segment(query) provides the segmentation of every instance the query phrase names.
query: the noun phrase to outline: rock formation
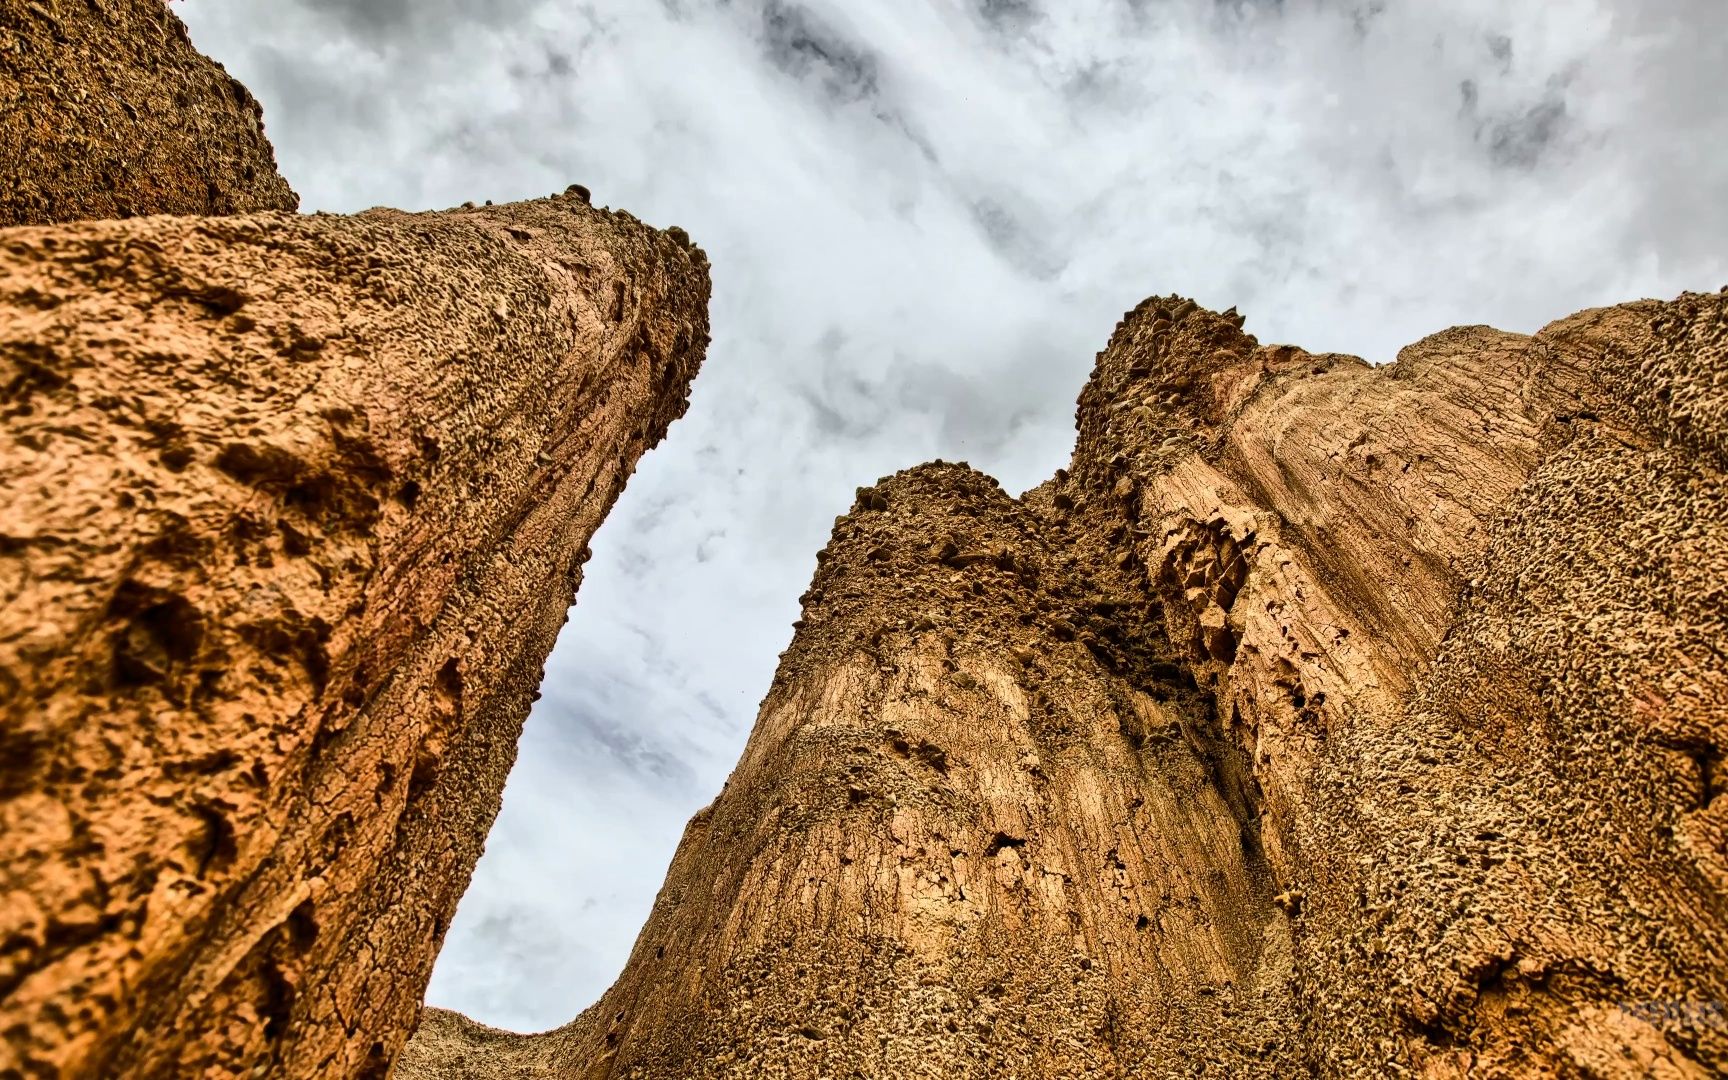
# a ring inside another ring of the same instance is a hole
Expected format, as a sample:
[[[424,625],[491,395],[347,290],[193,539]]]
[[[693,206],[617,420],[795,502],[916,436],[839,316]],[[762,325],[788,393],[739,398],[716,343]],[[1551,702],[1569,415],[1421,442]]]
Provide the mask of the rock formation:
[[[375,211],[349,218],[271,213],[225,218],[166,217],[0,230],[0,637],[0,1076],[382,1076],[415,1020],[432,960],[491,823],[540,670],[578,584],[589,538],[643,454],[681,413],[707,338],[708,263],[677,230],[664,234],[573,194],[521,204],[427,214]]]
[[[114,1076],[454,1077],[1704,1077],[1728,1072],[1728,490],[1728,292],[1584,312],[1530,337],[1466,327],[1423,340],[1388,367],[1256,343],[1236,316],[1161,297],[1128,314],[1081,395],[1072,467],[1017,500],[963,465],[927,464],[863,489],[825,552],[794,638],[728,789],[692,822],[625,973],[601,1001],[562,1030],[520,1037],[430,1009],[400,1059],[438,945],[490,825],[539,672],[580,576],[588,539],[642,454],[679,414],[706,341],[707,262],[684,235],[590,208],[586,195],[436,213],[297,218],[248,94],[196,51],[160,0],[0,0],[0,226],[0,293],[0,919],[0,1078]]]
[[[407,1079],[473,1077],[1710,1076],[1728,1072],[1728,816],[1719,772],[1728,719],[1728,292],[1584,312],[1528,337],[1474,326],[1413,344],[1390,366],[1257,344],[1234,314],[1216,315],[1177,297],[1150,300],[1125,317],[1081,396],[1072,467],[1017,501],[965,466],[924,465],[863,490],[823,555],[797,631],[727,790],[691,823],[624,974],[603,999],[563,1030],[519,1037],[430,1009],[397,1070]]]
[[[1212,694],[1223,737],[1251,753],[1264,841],[1290,919],[1306,1062],[1323,1075],[1707,1075],[1728,1068],[1728,944],[1728,837],[1713,764],[1728,741],[1728,499],[1721,480],[1728,463],[1728,293],[1584,312],[1528,338],[1475,327],[1448,331],[1410,347],[1388,368],[1257,345],[1229,321],[1168,301],[1144,306],[1121,328],[1084,397],[1072,489],[1127,528],[1127,551],[1164,604],[1166,629]]]
[[[162,0],[0,0],[0,226],[156,214],[228,214],[297,207],[298,199],[277,172],[272,149],[263,134],[260,106],[243,86],[192,47],[184,26]]]
[[[1287,964],[1288,935],[1272,907],[1271,879],[1241,797],[1239,754],[1195,752],[1204,702],[1167,646],[1142,593],[1106,562],[1095,576],[1036,515],[969,468],[934,464],[887,480],[865,493],[826,551],[799,631],[727,792],[691,823],[658,903],[618,986],[566,1031],[508,1049],[510,1068],[473,1075],[683,1076],[812,1075],[920,1076],[933,1067],[979,1076],[1073,1077],[1119,1075],[1117,1063],[1218,1058],[1270,1075],[1287,1048],[1263,1043],[1291,1025],[1281,980],[1263,977]]]
[[[588,541],[642,455],[680,414],[707,341],[708,262],[684,234],[595,209],[579,187],[554,200],[421,215],[174,217],[0,230],[0,694],[0,1077],[382,1076],[414,1023],[433,958],[487,833],[544,660],[580,579]],[[162,0],[0,0],[0,226],[159,214],[210,215],[294,209],[249,93],[196,50]]]

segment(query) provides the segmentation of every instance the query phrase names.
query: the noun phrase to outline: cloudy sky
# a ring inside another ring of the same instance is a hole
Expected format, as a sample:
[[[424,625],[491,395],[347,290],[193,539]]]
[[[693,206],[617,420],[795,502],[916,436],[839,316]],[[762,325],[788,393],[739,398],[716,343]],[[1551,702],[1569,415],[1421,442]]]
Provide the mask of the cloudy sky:
[[[496,1025],[532,1031],[570,1020],[614,979],[658,887],[685,818],[713,797],[738,754],[830,525],[860,483],[928,458],[965,459],[1021,490],[1066,462],[1075,396],[1119,314],[1149,294],[1179,291],[1217,308],[1238,305],[1260,338],[1389,361],[1401,344],[1459,322],[1529,331],[1584,306],[1728,285],[1728,19],[1719,0],[579,0],[182,0],[177,6],[198,43],[261,98],[280,163],[308,209],[421,208],[539,196],[581,181],[602,202],[690,232],[714,260],[713,343],[688,415],[648,457],[597,539],[580,602],[554,656],[485,858],[453,926],[428,998]]]

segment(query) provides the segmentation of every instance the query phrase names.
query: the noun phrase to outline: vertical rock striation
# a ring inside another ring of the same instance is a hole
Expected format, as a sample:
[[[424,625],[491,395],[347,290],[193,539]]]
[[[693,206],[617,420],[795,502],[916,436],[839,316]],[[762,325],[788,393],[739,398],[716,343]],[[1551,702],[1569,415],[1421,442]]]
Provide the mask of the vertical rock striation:
[[[1167,629],[1212,697],[1226,737],[1252,758],[1267,852],[1291,911],[1297,994],[1312,1066],[1325,1076],[1706,1076],[1728,1071],[1728,849],[1715,766],[1728,739],[1728,441],[1728,293],[1584,312],[1528,337],[1463,327],[1422,340],[1387,367],[1259,345],[1228,320],[1173,298],[1144,304],[1119,330],[1085,395],[1072,489],[1134,527],[1130,553],[1163,599]]]
[[[1151,300],[1124,318],[1081,397],[1073,465],[1018,501],[962,466],[923,466],[863,491],[825,553],[795,638],[728,789],[690,824],[653,913],[618,984],[566,1029],[517,1037],[432,1009],[401,1060],[404,1077],[1065,1076],[1709,1076],[1728,1068],[1728,811],[1719,776],[1728,723],[1728,293],[1584,312],[1531,336],[1461,327],[1410,346],[1393,366],[1257,343],[1234,314],[1216,315],[1178,297]]]
[[[185,28],[163,0],[0,0],[0,226],[161,214],[222,214],[295,209],[299,201],[277,171],[272,150],[263,133],[261,108],[251,94],[217,64],[193,49]]]
[[[1288,977],[1289,938],[1242,790],[1239,756],[1207,736],[1204,702],[1166,648],[1157,614],[1130,576],[1076,558],[1062,530],[965,466],[931,464],[865,489],[824,553],[799,629],[728,789],[691,823],[654,911],[619,984],[567,1029],[505,1048],[454,1014],[432,1013],[404,1064],[405,1075],[734,1077],[768,1075],[1127,1077],[1221,1068],[1231,1075],[1279,1077],[1294,1059]]]
[[[215,219],[163,218],[0,231],[0,618],[0,1076],[382,1076],[416,1017],[430,964],[489,827],[543,663],[579,581],[587,542],[641,456],[680,414],[707,339],[708,263],[677,231],[662,233],[575,196],[423,215],[378,210],[351,218],[266,214]]]

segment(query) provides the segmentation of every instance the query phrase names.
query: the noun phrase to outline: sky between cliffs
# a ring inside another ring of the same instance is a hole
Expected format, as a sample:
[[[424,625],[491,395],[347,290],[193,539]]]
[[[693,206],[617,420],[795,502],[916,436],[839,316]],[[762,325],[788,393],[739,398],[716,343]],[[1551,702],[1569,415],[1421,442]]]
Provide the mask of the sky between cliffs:
[[[597,540],[580,601],[554,655],[492,838],[439,961],[428,999],[498,1026],[534,1031],[569,1021],[614,979],[650,906],[686,818],[717,793],[742,746],[831,523],[861,483],[927,459],[967,460],[1018,492],[1066,463],[1074,399],[1117,318],[1147,294],[1179,291],[1217,309],[1238,305],[1259,338],[1390,361],[1400,345],[1456,323],[1529,331],[1581,307],[1728,284],[1728,11],[1712,0],[878,0],[183,0],[193,38],[260,97],[282,169],[310,209],[419,208],[544,196],[577,181],[654,225],[683,225],[714,260],[713,343],[687,416],[647,458]]]

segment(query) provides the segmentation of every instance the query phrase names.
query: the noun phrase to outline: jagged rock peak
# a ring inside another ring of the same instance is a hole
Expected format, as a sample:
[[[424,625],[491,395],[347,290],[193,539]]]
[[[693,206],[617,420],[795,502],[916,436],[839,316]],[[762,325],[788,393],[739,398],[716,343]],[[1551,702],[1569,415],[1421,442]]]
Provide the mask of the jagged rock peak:
[[[1239,753],[1217,741],[1206,703],[1163,636],[1158,612],[1130,575],[1077,558],[1060,526],[966,466],[934,462],[863,487],[823,553],[800,625],[739,765],[720,797],[692,821],[656,907],[619,984],[566,1029],[520,1039],[432,1010],[399,1066],[403,1076],[527,1076],[538,1070],[677,1077],[822,1076],[844,1068],[882,1076],[910,1075],[933,1061],[965,1075],[1087,1076],[1208,1066],[1247,1076],[1276,1076],[1295,1048],[1288,996],[1274,977],[1287,950]],[[698,971],[704,988],[694,997],[680,989]]]
[[[1234,310],[1216,314],[1188,298],[1173,295],[1151,298],[1124,314],[1080,395],[1076,416],[1078,440],[1073,470],[1080,478],[1077,488],[1096,487],[1115,478],[1094,471],[1099,464],[1110,464],[1115,474],[1129,467],[1150,471],[1191,451],[1215,452],[1224,436],[1220,425],[1268,382],[1288,374],[1321,373],[1338,365],[1367,367],[1359,358],[1335,354],[1313,355],[1291,346],[1263,346],[1243,329],[1246,319]],[[1107,445],[1111,450],[1101,461],[1097,449]]]

